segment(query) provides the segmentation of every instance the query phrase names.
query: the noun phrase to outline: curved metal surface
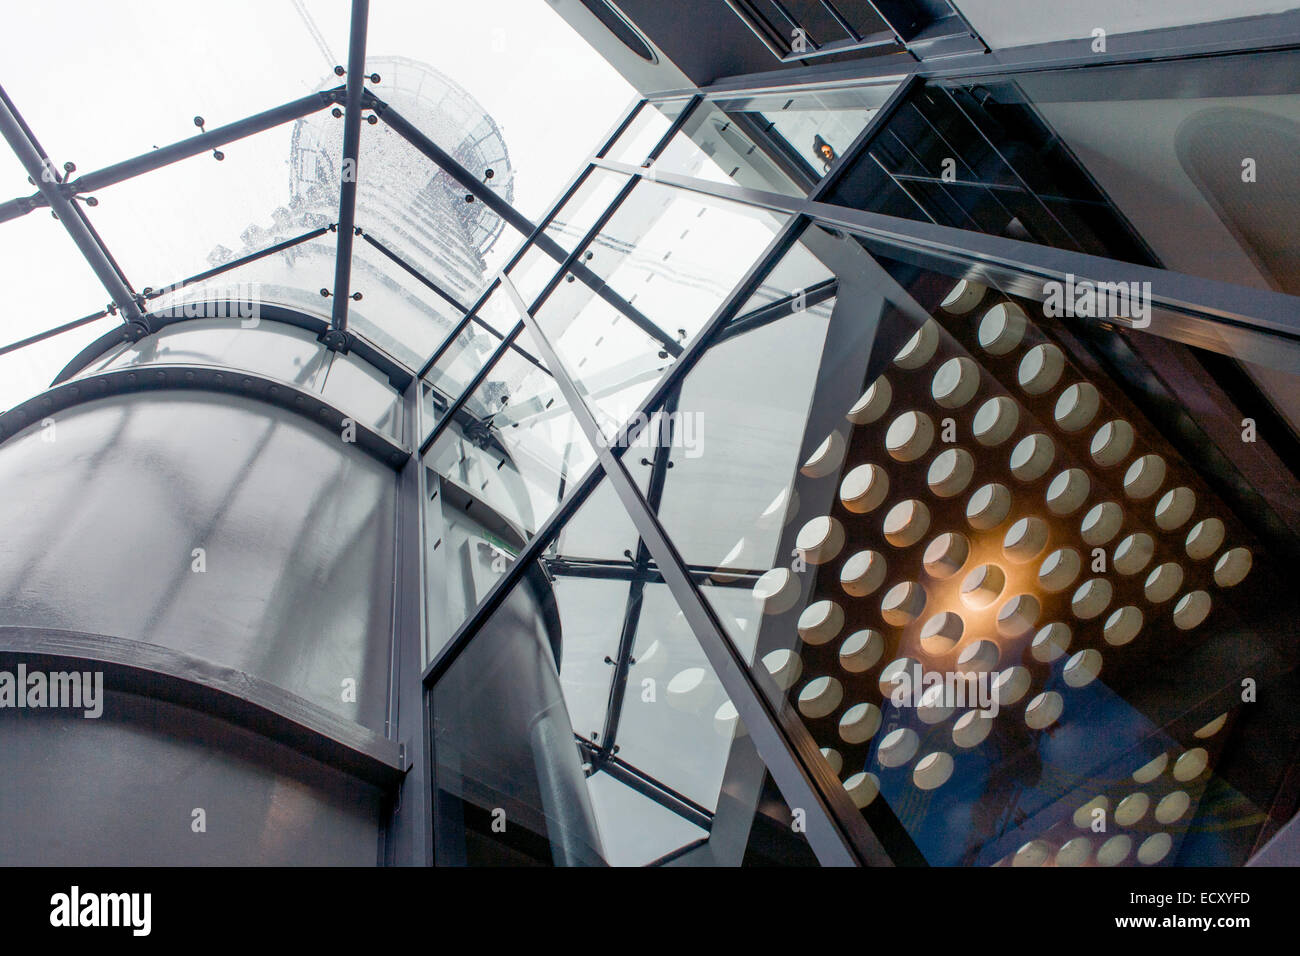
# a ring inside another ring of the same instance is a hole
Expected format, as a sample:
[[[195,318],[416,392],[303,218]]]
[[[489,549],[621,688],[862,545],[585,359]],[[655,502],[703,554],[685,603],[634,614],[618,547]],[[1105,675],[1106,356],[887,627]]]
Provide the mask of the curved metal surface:
[[[9,865],[49,866],[194,865],[374,865],[378,858],[378,833],[384,799],[382,790],[281,744],[198,711],[128,693],[106,692],[103,716],[92,720],[71,709],[0,710],[0,801],[6,825],[0,827],[0,860]]]
[[[47,628],[0,626],[0,669],[12,669],[21,663],[31,672],[91,671],[103,673],[106,688],[198,710],[287,745],[299,752],[378,785],[390,786],[400,782],[404,768],[398,744],[246,672],[159,646],[102,635]]]
[[[11,438],[13,412],[4,417],[5,440],[0,449],[0,528],[0,624],[90,632],[153,644],[253,675],[377,733],[386,732],[392,623],[396,481],[391,469],[288,411],[260,400],[164,387],[160,390],[104,397],[60,409],[40,407],[56,390],[15,411],[44,421]],[[117,378],[189,373],[172,369],[115,373]],[[60,387],[86,390],[107,376]],[[194,376],[222,374],[208,369]]]
[[[50,417],[96,399],[162,390],[195,394],[212,393],[252,400],[265,408],[263,417],[269,417],[274,409],[312,420],[337,437],[343,435],[348,422],[354,422],[354,445],[391,468],[400,470],[411,456],[408,449],[334,407],[316,393],[306,391],[282,380],[270,379],[254,373],[211,366],[169,365],[145,369],[128,368],[114,370],[62,383],[0,415],[0,442],[5,442],[32,425],[54,420]]]

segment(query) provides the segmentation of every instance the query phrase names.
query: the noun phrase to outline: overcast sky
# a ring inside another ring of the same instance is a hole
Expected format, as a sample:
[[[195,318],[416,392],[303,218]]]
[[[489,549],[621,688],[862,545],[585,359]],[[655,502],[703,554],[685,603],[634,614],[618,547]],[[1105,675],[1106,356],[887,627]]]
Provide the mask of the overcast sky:
[[[71,0],[53,4],[7,5],[0,34],[0,82],[55,163],[76,162],[78,175],[194,134],[196,113],[215,127],[309,93],[346,57],[350,3],[339,0],[224,0],[220,4],[189,0]],[[375,56],[398,55],[426,61],[470,92],[502,128],[515,170],[515,206],[537,219],[636,94],[543,0],[372,0],[367,50]],[[222,164],[205,155],[104,191],[89,215],[136,289],[162,285],[207,267],[203,257],[218,243],[238,249],[240,230],[253,223],[269,224],[269,211],[288,199],[287,128],[227,146]],[[48,209],[0,225],[0,272],[8,295],[0,326],[0,346],[98,310],[110,300]],[[68,359],[117,320],[109,319],[0,358],[0,408],[6,408],[42,390]],[[33,192],[25,173],[7,148],[0,148],[0,201]],[[318,29],[309,30],[302,9]]]

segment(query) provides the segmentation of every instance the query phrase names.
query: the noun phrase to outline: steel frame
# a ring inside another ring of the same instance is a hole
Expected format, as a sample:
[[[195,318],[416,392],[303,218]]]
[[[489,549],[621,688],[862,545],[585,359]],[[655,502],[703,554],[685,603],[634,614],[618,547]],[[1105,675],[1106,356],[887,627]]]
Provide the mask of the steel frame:
[[[113,298],[113,307],[1,348],[2,355],[119,311],[140,333],[148,329],[137,297],[74,198],[308,114],[346,97],[345,154],[349,126],[358,131],[363,106],[369,107],[526,237],[506,271],[536,245],[559,263],[549,286],[531,305],[522,302],[504,272],[468,310],[374,239],[366,239],[464,314],[421,370],[421,378],[472,321],[489,296],[500,289],[513,299],[522,319],[503,341],[493,361],[528,327],[579,422],[601,453],[477,608],[433,657],[421,676],[427,704],[441,676],[604,477],[611,478],[658,575],[667,583],[745,720],[788,801],[807,810],[810,839],[823,863],[889,862],[836,781],[825,778],[806,730],[773,707],[772,689],[738,657],[689,569],[628,474],[619,454],[599,442],[596,421],[533,314],[567,272],[603,286],[576,258],[648,172],[600,158],[648,101],[636,102],[557,200],[539,225],[528,221],[362,87],[366,0],[354,0],[348,83],[71,180],[41,178],[50,161],[7,98],[0,105],[0,124],[10,145],[39,186],[38,194],[0,204],[0,223],[47,205],[54,211]],[[1300,299],[1293,297],[957,229],[831,205],[822,200],[829,182],[859,157],[913,82],[928,79],[966,77],[1300,47],[1300,12],[1112,36],[1106,54],[1089,54],[1085,41],[1073,40],[917,62],[907,54],[724,79],[707,87],[664,91],[653,98],[695,97],[648,157],[653,162],[705,96],[812,88],[864,81],[900,80],[897,90],[806,200],[660,173],[653,178],[668,185],[777,210],[792,218],[686,349],[655,327],[677,359],[640,407],[641,414],[660,407],[708,348],[737,331],[727,327],[742,303],[809,222],[847,231],[904,253],[912,250],[966,264],[985,276],[1011,285],[1069,274],[1151,282],[1159,304],[1192,328],[1258,344],[1300,340]],[[629,181],[573,252],[566,254],[543,230],[596,167],[628,174]],[[348,275],[344,255],[351,252],[354,185],[341,193],[334,327],[345,328]],[[1188,330],[1173,323],[1153,332],[1177,339]],[[783,315],[778,302],[761,318],[768,322]],[[431,771],[426,707],[424,760]],[[637,322],[627,303],[611,303]],[[473,393],[473,382],[457,400]]]

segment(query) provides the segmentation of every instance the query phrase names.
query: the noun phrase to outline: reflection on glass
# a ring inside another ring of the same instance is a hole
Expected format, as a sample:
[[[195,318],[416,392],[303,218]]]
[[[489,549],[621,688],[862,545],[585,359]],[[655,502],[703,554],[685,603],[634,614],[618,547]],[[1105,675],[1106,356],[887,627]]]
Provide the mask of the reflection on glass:
[[[463,493],[486,504],[509,523],[521,540],[533,535],[595,458],[549,371],[537,357],[531,336],[525,330],[496,362],[447,429],[439,437],[426,456],[425,463],[461,489]]]
[[[674,453],[657,512],[737,648],[774,680],[781,705],[797,713],[851,798],[895,859],[943,864],[1100,866],[1240,862],[1250,853],[1283,766],[1254,767],[1223,730],[1252,713],[1241,703],[1238,675],[1256,666],[1270,683],[1294,671],[1294,653],[1266,636],[1289,626],[1260,613],[1273,574],[1255,536],[1119,386],[1084,360],[1037,303],[905,260],[876,262],[854,241],[813,230],[800,241],[835,274],[836,297],[813,309],[734,325],[685,380],[674,411],[703,417],[706,442],[698,459]],[[1095,808],[1104,807],[1107,830],[1093,830]]]
[[[437,862],[528,862],[545,865],[648,865],[688,856],[698,865],[816,864],[812,853],[667,590],[650,567],[612,551],[597,566],[558,549],[529,571],[434,688]],[[572,520],[612,518],[618,506],[598,489]],[[491,826],[494,809],[504,808],[505,828]]]
[[[662,139],[674,121],[685,108],[689,100],[680,99],[661,103],[646,103],[642,105],[630,124],[603,155],[607,160],[641,166],[653,149]]]
[[[573,378],[589,397],[594,410],[614,428],[626,420],[682,347],[690,342],[784,223],[784,216],[644,181],[634,189],[579,260],[583,271],[566,277],[537,312],[537,318]]]

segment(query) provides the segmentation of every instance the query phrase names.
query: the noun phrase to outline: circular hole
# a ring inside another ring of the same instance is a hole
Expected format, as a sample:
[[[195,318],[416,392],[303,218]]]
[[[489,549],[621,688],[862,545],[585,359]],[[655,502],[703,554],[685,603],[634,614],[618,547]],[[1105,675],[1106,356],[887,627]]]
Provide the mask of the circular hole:
[[[1010,438],[1018,423],[1019,412],[1014,402],[1005,396],[997,396],[987,401],[977,410],[972,423],[972,432],[979,444],[989,447],[998,445]]]
[[[1041,612],[1041,606],[1036,598],[1028,594],[1020,594],[1007,601],[999,609],[996,621],[997,632],[1004,637],[1017,637],[1027,633],[1034,627]]]
[[[1201,590],[1197,590],[1184,595],[1176,604],[1173,614],[1174,623],[1180,630],[1188,630],[1197,626],[1205,620],[1211,609],[1211,599],[1207,592]]]
[[[1176,563],[1165,563],[1156,567],[1148,576],[1144,585],[1144,592],[1147,599],[1155,605],[1169,600],[1177,593],[1183,582],[1183,571]]]
[[[1068,432],[1077,432],[1092,422],[1100,407],[1100,397],[1097,389],[1089,383],[1081,382],[1070,385],[1063,391],[1056,404],[1054,411],[1054,417],[1059,427]]]
[[[1113,567],[1120,573],[1126,575],[1136,574],[1148,565],[1154,554],[1154,540],[1146,533],[1137,533],[1125,537],[1114,550]]]
[[[1116,502],[1108,501],[1094,506],[1085,515],[1081,525],[1081,536],[1086,543],[1092,546],[1106,545],[1119,531],[1123,520],[1123,511]]]
[[[1221,587],[1232,587],[1240,583],[1248,574],[1252,565],[1252,556],[1250,551],[1243,547],[1237,547],[1225,552],[1215,564],[1214,573],[1214,581]]]
[[[980,673],[992,670],[997,665],[1000,655],[999,647],[990,640],[978,640],[967,645],[958,656],[957,669],[959,673]]]
[[[839,705],[843,697],[843,689],[841,683],[833,677],[823,676],[810,681],[800,692],[797,703],[800,713],[808,719],[819,719],[829,716]]]
[[[1019,519],[1011,525],[1003,539],[1003,549],[1008,558],[1017,563],[1024,563],[1034,559],[1043,551],[1048,539],[1048,527],[1042,519],[1032,516]]]
[[[952,733],[953,742],[960,748],[967,749],[977,746],[986,739],[992,728],[995,719],[978,710],[972,710],[964,714],[955,722]]]
[[[1068,650],[1072,637],[1071,629],[1065,624],[1058,622],[1053,622],[1040,629],[1035,635],[1031,644],[1031,654],[1035,660],[1044,663],[1050,663],[1060,658]]]
[[[841,668],[850,673],[863,673],[874,667],[885,651],[885,639],[881,633],[873,629],[864,629],[853,633],[840,645],[839,658]]]
[[[846,593],[854,597],[865,597],[877,590],[883,584],[887,571],[887,561],[879,552],[867,550],[858,552],[848,558],[841,569],[840,576],[841,585]]]
[[[1180,819],[1187,811],[1190,806],[1190,797],[1186,792],[1179,790],[1170,793],[1161,799],[1157,805],[1155,813],[1156,820],[1162,824],[1169,825]]]
[[[1029,671],[1021,666],[1013,666],[1002,671],[996,676],[992,684],[992,693],[1000,706],[1011,706],[1019,702],[1028,691],[1031,685],[1031,677]]]
[[[984,531],[990,530],[1003,522],[1009,513],[1012,501],[1010,491],[1004,485],[993,483],[982,486],[976,490],[968,502],[966,513],[968,521],[975,530]]]
[[[1010,458],[1010,470],[1017,479],[1028,482],[1042,477],[1050,468],[1055,456],[1055,447],[1050,438],[1041,432],[1023,438],[1014,448]]]
[[[856,467],[848,472],[841,483],[839,491],[841,502],[848,511],[857,514],[866,514],[883,504],[888,494],[890,485],[887,472],[876,464],[865,464]]]
[[[845,789],[856,807],[860,809],[865,808],[875,799],[879,792],[879,781],[874,774],[864,772],[853,775],[844,782]]]
[[[953,315],[965,315],[972,311],[984,297],[986,290],[984,286],[969,280],[963,279],[958,281],[954,287],[940,304],[940,308]]]
[[[1051,853],[1053,847],[1044,840],[1033,840],[1023,845],[1017,850],[1012,859],[1011,865],[1016,868],[1029,867],[1039,867],[1045,864]]]
[[[1185,545],[1188,556],[1195,560],[1202,560],[1213,555],[1223,543],[1225,535],[1225,528],[1223,522],[1217,518],[1212,517],[1202,520],[1193,526],[1186,539]]]
[[[820,600],[808,605],[800,615],[797,624],[797,631],[804,643],[812,645],[820,645],[828,643],[839,634],[844,624],[845,616],[843,610],[837,603],[827,600]]]
[[[1190,782],[1200,776],[1208,768],[1209,759],[1207,749],[1200,747],[1190,749],[1181,755],[1175,762],[1172,772],[1175,779],[1181,782]]]
[[[758,578],[753,587],[752,594],[760,603],[765,614],[780,614],[792,608],[800,593],[798,581],[788,568],[776,568],[766,572]]]
[[[891,423],[886,433],[886,449],[892,457],[901,462],[911,462],[923,456],[930,449],[934,436],[934,425],[930,417],[921,412],[911,411],[901,415]]]
[[[1194,510],[1196,501],[1195,495],[1190,488],[1180,486],[1165,493],[1158,501],[1155,511],[1155,521],[1160,530],[1171,531],[1183,525],[1191,516]]]
[[[864,743],[872,738],[880,727],[882,718],[880,709],[871,703],[860,703],[850,708],[842,715],[838,727],[838,732],[842,740],[847,743],[857,745]]]
[[[846,414],[846,418],[855,425],[869,425],[880,419],[887,410],[892,399],[892,388],[886,377],[880,376],[862,395]]]
[[[837,471],[842,464],[846,447],[844,439],[838,432],[831,432],[811,455],[800,469],[801,473],[808,477],[815,478],[825,477]]]
[[[801,528],[796,537],[795,545],[808,563],[816,565],[822,564],[834,558],[842,549],[845,539],[845,532],[840,522],[832,516],[819,516],[810,520]]]
[[[917,788],[925,791],[934,790],[941,786],[950,778],[954,768],[953,758],[945,752],[935,752],[927,755],[918,762],[913,772],[913,781]]]
[[[1106,642],[1113,646],[1122,646],[1133,640],[1141,629],[1143,622],[1143,615],[1139,608],[1130,605],[1118,609],[1107,618],[1103,628],[1103,636]]]
[[[1167,754],[1162,753],[1132,773],[1132,778],[1136,783],[1143,784],[1148,783],[1159,777],[1166,767],[1168,760]]]
[[[780,649],[771,652],[762,658],[762,663],[783,691],[790,689],[798,679],[802,672],[803,667],[801,659],[794,651],[786,649]]]
[[[979,369],[971,359],[964,357],[956,357],[944,362],[937,371],[932,382],[931,393],[936,403],[945,409],[957,409],[969,402],[975,396],[980,384]]]
[[[1055,515],[1064,516],[1074,512],[1084,504],[1090,491],[1090,480],[1085,472],[1076,468],[1071,468],[1054,476],[1048,487],[1046,495],[1046,502],[1049,510]]]
[[[964,565],[969,555],[969,542],[962,534],[949,532],[938,537],[927,546],[923,556],[923,564],[926,570],[931,576],[941,579],[951,577]]]
[[[1023,391],[1031,395],[1045,394],[1055,386],[1061,377],[1064,367],[1064,355],[1058,347],[1049,342],[1032,347],[1022,359],[1018,371],[1018,382]]]
[[[883,529],[886,540],[892,545],[899,548],[909,547],[921,540],[929,529],[930,521],[930,511],[924,503],[914,499],[910,499],[899,503],[889,510],[884,520]]]
[[[980,321],[977,335],[980,347],[992,355],[999,356],[1007,354],[1016,348],[1022,340],[1026,331],[1027,321],[1023,312],[1015,303],[1006,302],[993,306]]]
[[[1068,547],[1051,552],[1043,562],[1038,573],[1038,581],[1045,590],[1055,593],[1068,588],[1076,579],[1082,569],[1082,561],[1078,552]]]
[[[1106,579],[1095,578],[1087,581],[1075,591],[1071,601],[1072,610],[1076,616],[1082,620],[1092,619],[1100,615],[1110,603],[1113,593],[1112,585]]]
[[[1068,841],[1058,850],[1055,863],[1059,867],[1078,867],[1083,866],[1091,859],[1091,841],[1085,837],[1075,837]]]
[[[939,497],[944,498],[952,497],[964,491],[973,477],[975,463],[971,454],[960,448],[949,448],[937,455],[931,464],[927,476],[927,482],[932,492]]]
[[[887,623],[896,626],[905,626],[921,615],[927,602],[924,590],[915,582],[904,582],[896,585],[886,592],[881,605],[882,616]]]
[[[898,728],[885,736],[878,747],[876,756],[879,763],[885,767],[892,768],[904,765],[915,755],[920,743],[919,737],[915,731],[909,728]]]
[[[941,655],[950,652],[961,639],[963,632],[963,622],[957,614],[945,611],[933,616],[926,621],[921,630],[920,639],[922,647],[929,655]]]
[[[1164,459],[1155,454],[1147,454],[1134,461],[1126,472],[1123,483],[1126,494],[1136,500],[1146,499],[1155,493],[1163,482],[1166,474],[1166,465]]]
[[[961,585],[961,600],[968,608],[981,609],[991,606],[1002,593],[1006,582],[1005,573],[997,565],[985,564],[974,569],[966,576]]]
[[[896,355],[894,361],[897,366],[904,369],[911,370],[921,367],[933,357],[939,341],[938,326],[932,319],[923,324]]]
[[[1035,696],[1026,707],[1025,722],[1028,727],[1034,730],[1042,730],[1054,724],[1060,717],[1063,711],[1063,697],[1055,691],[1048,691]]]
[[[1100,653],[1094,649],[1089,648],[1080,651],[1070,657],[1065,666],[1062,673],[1065,683],[1072,688],[1080,688],[1092,682],[1100,672],[1102,664],[1102,658]]]
[[[1139,847],[1137,857],[1140,863],[1144,865],[1153,865],[1158,863],[1166,857],[1172,848],[1172,838],[1170,834],[1163,832],[1150,835]]]
[[[1106,422],[1095,434],[1090,445],[1090,452],[1093,459],[1100,466],[1111,467],[1120,463],[1132,451],[1135,435],[1134,430],[1128,422],[1121,419]]]

